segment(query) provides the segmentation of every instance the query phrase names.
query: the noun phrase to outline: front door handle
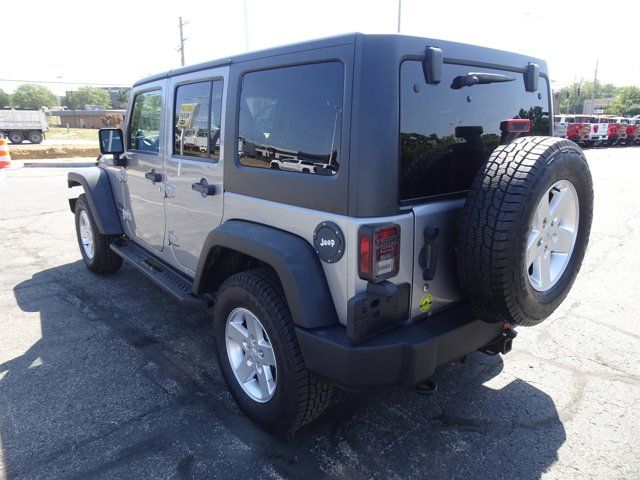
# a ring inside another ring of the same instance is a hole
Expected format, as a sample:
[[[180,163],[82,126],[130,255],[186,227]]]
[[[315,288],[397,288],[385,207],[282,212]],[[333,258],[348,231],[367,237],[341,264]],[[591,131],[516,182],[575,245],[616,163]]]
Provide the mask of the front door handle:
[[[215,185],[210,185],[205,178],[201,178],[200,182],[194,183],[191,185],[192,190],[199,192],[203,198],[207,196],[213,195],[216,193],[216,189]]]
[[[158,182],[162,182],[163,178],[163,174],[161,173],[157,173],[153,168],[150,172],[146,172],[145,174],[145,178],[149,180],[154,184]]]

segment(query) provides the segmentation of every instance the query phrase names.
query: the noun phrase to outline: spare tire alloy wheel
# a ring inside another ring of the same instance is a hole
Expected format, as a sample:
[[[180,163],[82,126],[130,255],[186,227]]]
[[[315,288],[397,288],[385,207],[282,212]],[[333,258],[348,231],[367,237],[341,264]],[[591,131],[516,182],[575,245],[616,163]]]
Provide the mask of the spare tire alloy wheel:
[[[551,289],[557,282],[565,271],[574,249],[578,230],[579,214],[579,200],[574,186],[568,180],[560,180],[553,185],[542,195],[532,219],[528,238],[525,268],[527,269],[530,283],[535,290],[545,292]]]
[[[502,322],[525,326],[536,325],[549,316],[567,296],[581,266],[588,243],[593,211],[593,189],[591,175],[584,154],[576,144],[569,140],[551,137],[521,137],[509,144],[497,147],[477,173],[458,220],[457,257],[460,283],[478,317],[489,322]]]
[[[250,311],[244,308],[236,308],[229,315],[226,322],[226,352],[235,377],[243,391],[251,398],[257,402],[264,403],[268,401],[273,397],[277,384],[277,365],[269,337],[260,320]]]

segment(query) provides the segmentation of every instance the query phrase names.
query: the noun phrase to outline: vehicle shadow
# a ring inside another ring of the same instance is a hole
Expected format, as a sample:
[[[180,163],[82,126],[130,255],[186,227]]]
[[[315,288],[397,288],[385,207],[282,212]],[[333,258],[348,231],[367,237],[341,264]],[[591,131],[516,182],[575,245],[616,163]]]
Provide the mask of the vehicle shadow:
[[[14,287],[14,297],[26,320],[39,314],[41,337],[27,351],[0,366],[0,450],[7,478],[122,478],[136,473],[136,477],[223,478],[233,474],[249,478],[280,477],[289,478],[539,478],[555,461],[567,436],[552,398],[529,383],[504,373],[502,358],[473,353],[465,364],[457,363],[439,370],[435,378],[439,388],[430,396],[417,395],[412,389],[393,389],[358,392],[337,391],[331,408],[319,419],[290,438],[265,433],[243,416],[227,393],[214,357],[210,323],[204,314],[181,307],[130,267],[111,277],[97,277],[87,272],[81,261],[42,271]]]

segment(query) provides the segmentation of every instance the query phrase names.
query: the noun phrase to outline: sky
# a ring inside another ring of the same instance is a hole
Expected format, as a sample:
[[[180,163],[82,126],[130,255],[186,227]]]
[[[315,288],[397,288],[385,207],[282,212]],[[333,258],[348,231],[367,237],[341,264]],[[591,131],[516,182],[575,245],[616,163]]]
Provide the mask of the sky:
[[[2,22],[2,44],[11,38],[0,63],[0,88],[8,92],[24,81],[42,81],[58,95],[88,83],[129,86],[139,78],[180,66],[178,16],[185,19],[185,61],[189,64],[226,57],[238,53],[355,31],[366,33],[397,33],[398,0],[217,0],[172,2],[139,0],[112,0],[100,2],[68,0],[31,0],[27,14],[16,13]],[[634,37],[640,15],[640,1],[634,0],[620,4],[612,2],[610,8],[620,10],[620,15],[612,14],[591,0],[576,3],[565,0],[508,1],[488,0],[402,0],[401,33],[411,35],[469,43],[530,55],[547,61],[554,90],[577,80],[592,81],[597,60],[599,80],[605,83],[640,86],[640,57],[637,53]],[[12,43],[19,47],[13,52]],[[11,0],[0,0],[1,5]]]

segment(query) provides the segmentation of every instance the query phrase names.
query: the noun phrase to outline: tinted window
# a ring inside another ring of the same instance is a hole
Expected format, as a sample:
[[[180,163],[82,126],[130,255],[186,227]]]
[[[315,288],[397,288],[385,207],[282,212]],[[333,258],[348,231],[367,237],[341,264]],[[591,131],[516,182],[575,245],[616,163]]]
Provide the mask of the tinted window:
[[[435,85],[426,85],[421,63],[417,61],[404,61],[401,66],[401,104],[400,147],[401,161],[400,184],[401,200],[410,200],[468,190],[479,167],[501,142],[500,123],[508,119],[527,118],[531,120],[531,135],[550,135],[550,119],[547,83],[544,78],[540,78],[538,92],[525,92],[522,74],[467,66],[443,64],[441,84]],[[477,85],[455,89],[451,88],[454,78],[479,71],[510,76],[515,81]]]
[[[221,80],[216,80],[182,85],[177,88],[174,115],[174,141],[173,154],[177,155],[218,160],[220,151],[221,109],[223,84]]]
[[[136,94],[131,116],[129,131],[129,148],[152,153],[157,153],[159,148],[160,126],[162,98],[160,90]]]
[[[240,102],[238,147],[240,164],[247,166],[277,169],[304,173],[333,174],[338,171],[343,97],[343,66],[339,61],[266,70],[248,73],[243,77]]]
[[[210,158],[218,159],[220,154],[221,136],[221,123],[222,109],[223,87],[223,81],[221,80],[212,81],[211,106],[209,135],[210,141],[209,148]]]

